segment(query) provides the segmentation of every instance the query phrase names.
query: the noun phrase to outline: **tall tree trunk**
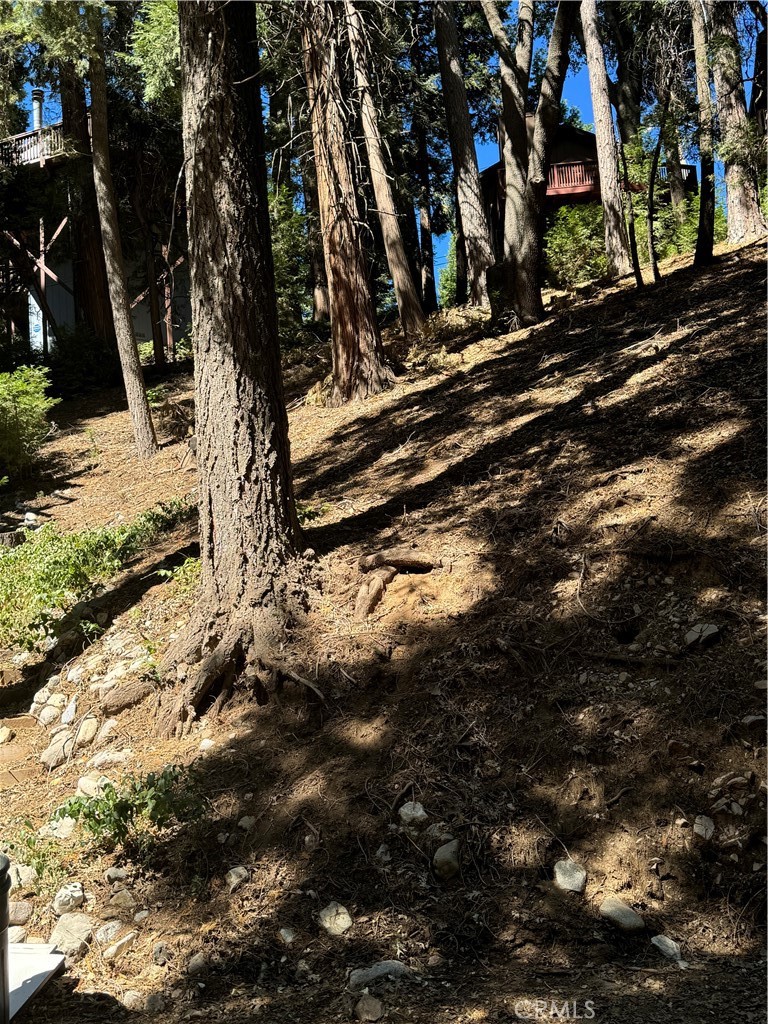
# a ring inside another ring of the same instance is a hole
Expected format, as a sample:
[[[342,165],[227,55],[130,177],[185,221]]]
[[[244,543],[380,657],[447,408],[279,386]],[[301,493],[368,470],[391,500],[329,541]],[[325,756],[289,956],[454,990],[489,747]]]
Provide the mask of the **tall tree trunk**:
[[[91,160],[91,146],[84,87],[71,62],[60,62],[59,69],[63,130],[66,136],[73,141],[80,159],[73,165],[79,194],[79,203],[75,204],[70,214],[74,247],[73,274],[73,286],[76,314],[96,337],[102,339],[110,349],[117,344],[111,306]]]
[[[707,0],[707,8],[711,22],[710,44],[713,56],[713,67],[721,136],[720,144],[724,158],[727,205],[728,243],[739,243],[756,238],[768,230],[768,226],[760,208],[755,164],[749,142],[749,128],[742,74],[740,51],[734,14],[735,6],[730,0]]]
[[[713,114],[711,96],[707,30],[703,0],[690,0],[695,59],[696,79],[699,113],[700,189],[699,218],[694,266],[705,266],[713,261],[715,202],[713,135]]]
[[[157,279],[158,275],[155,261],[154,242],[151,227],[147,218],[142,191],[142,181],[139,173],[133,193],[133,208],[140,227],[144,248],[147,285],[147,294],[149,302],[151,327],[152,334],[154,363],[156,367],[164,368],[166,364],[166,351],[162,332],[159,296]]]
[[[288,431],[280,366],[274,275],[271,248],[254,4],[193,0],[179,5],[183,122],[194,343],[197,456],[200,479],[200,531],[202,574],[195,614],[185,637],[171,653],[168,663],[197,660],[183,692],[167,710],[161,727],[169,733],[218,686],[223,696],[242,674],[255,684],[273,662],[292,607],[305,598],[299,562],[300,534],[291,482]]]
[[[300,163],[303,186],[306,215],[307,235],[312,292],[312,320],[317,323],[329,321],[330,317],[330,303],[320,230],[320,219],[316,177],[313,165],[307,153],[300,155]]]
[[[459,37],[452,11],[453,5],[445,0],[436,0],[433,6],[436,39],[449,139],[466,252],[469,296],[470,303],[477,306],[488,306],[489,302],[486,274],[487,269],[494,261],[491,239],[483,202],[481,186],[466,91],[459,56]]]
[[[608,275],[613,278],[621,277],[631,272],[632,268],[628,239],[624,219],[624,213],[617,162],[617,156],[604,51],[600,35],[596,0],[581,0],[581,17],[594,115],[600,185],[603,209],[604,231],[608,270]]]
[[[426,315],[434,312],[438,309],[434,265],[434,250],[432,233],[431,190],[426,130],[422,124],[416,123],[413,128],[416,145],[416,175],[419,187],[418,209],[419,213],[422,305]]]
[[[333,406],[379,393],[391,385],[394,376],[385,363],[368,282],[365,256],[357,208],[357,196],[346,130],[334,9],[322,0],[307,0],[302,9],[303,52],[311,117],[317,179],[319,208],[331,309],[333,385],[330,401]]]
[[[455,250],[456,279],[455,302],[457,306],[465,305],[469,297],[469,279],[468,262],[460,208],[457,197],[455,199],[455,219],[456,225],[454,246]]]
[[[424,323],[424,316],[408,262],[394,194],[390,181],[378,119],[369,80],[367,55],[368,43],[363,20],[353,0],[344,0],[345,19],[356,86],[359,96],[366,148],[386,256],[393,285],[403,331],[406,337],[420,336]]]
[[[110,166],[107,115],[107,101],[106,80],[103,59],[103,38],[99,12],[93,11],[96,35],[97,53],[89,62],[89,74],[91,97],[91,124],[94,180],[112,311],[128,406],[132,421],[137,452],[141,458],[151,457],[158,449],[134,333],[118,223],[117,208]]]
[[[650,266],[654,284],[659,283],[661,279],[658,267],[658,260],[655,245],[654,218],[655,214],[655,206],[654,201],[656,181],[668,110],[668,96],[662,109],[657,139],[654,147],[649,175],[647,195],[647,240]]]
[[[636,286],[641,289],[645,286],[640,265],[636,234],[634,207],[632,197],[631,185],[624,141],[620,139],[619,144],[619,153],[621,161],[626,198],[625,203],[628,236],[633,273],[635,278]]]

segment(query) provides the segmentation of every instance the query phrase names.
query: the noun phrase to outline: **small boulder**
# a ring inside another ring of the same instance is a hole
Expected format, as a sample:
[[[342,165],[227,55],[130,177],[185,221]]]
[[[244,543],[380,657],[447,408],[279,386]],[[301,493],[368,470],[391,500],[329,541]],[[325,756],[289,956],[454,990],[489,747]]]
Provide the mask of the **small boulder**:
[[[225,880],[228,886],[230,894],[234,892],[249,879],[249,871],[243,866],[236,866],[227,872],[225,876]]]
[[[23,894],[36,892],[39,878],[37,870],[33,866],[22,864],[13,864],[10,869],[10,877],[11,881],[10,892],[18,891]]]
[[[664,935],[656,935],[651,938],[651,943],[667,958],[677,961],[681,961],[681,950],[678,943]]]
[[[137,902],[133,895],[126,889],[122,889],[114,894],[110,899],[101,916],[106,920],[117,918],[125,918],[132,917],[137,908]]]
[[[66,815],[59,818],[56,818],[40,829],[39,834],[63,840],[70,838],[73,833],[76,826],[76,820]]]
[[[402,823],[407,826],[419,826],[424,824],[428,819],[428,815],[421,803],[410,801],[401,806],[398,813]]]
[[[63,693],[58,692],[50,694],[46,706],[54,708],[62,712],[66,707],[68,703],[68,697]],[[65,722],[64,724],[69,724]]]
[[[103,956],[104,960],[110,961],[118,958],[134,944],[138,935],[138,931],[131,931],[117,940],[117,941],[103,951]]]
[[[56,723],[60,716],[59,710],[52,706],[47,705],[42,708],[38,715],[39,724],[45,727],[49,727]]]
[[[13,926],[8,928],[8,940],[9,944],[17,944],[24,943],[27,938],[27,933],[26,929],[20,926]]]
[[[146,999],[143,993],[136,990],[127,990],[122,997],[122,1003],[127,1010],[134,1012],[143,1012],[146,1007]],[[106,957],[106,950],[104,956]]]
[[[255,817],[251,816],[243,816],[238,822],[238,826],[242,831],[248,832],[252,830],[256,823]]]
[[[713,624],[709,624],[699,623],[692,627],[685,635],[684,642],[687,647],[701,649],[709,646],[715,642],[720,636],[719,628]]]
[[[583,866],[570,859],[558,861],[555,865],[554,870],[554,877],[555,883],[560,890],[575,892],[580,894],[583,893],[586,885],[587,873]]]
[[[82,884],[79,882],[70,882],[61,887],[54,897],[52,904],[53,913],[59,916],[70,913],[75,910],[83,904],[85,896]]]
[[[21,926],[27,924],[32,915],[33,908],[31,903],[24,901],[12,901],[8,903],[9,915],[9,924],[13,926]]]
[[[375,1022],[380,1020],[384,1013],[384,1007],[382,1001],[366,992],[357,1003],[354,1011],[356,1020],[363,1022]]]
[[[64,764],[73,751],[74,747],[74,741],[71,732],[65,730],[56,734],[49,745],[40,756],[41,763],[50,770],[52,770]]]
[[[318,920],[321,926],[330,936],[339,936],[345,933],[353,925],[353,921],[347,909],[337,902],[333,901],[319,912]]]
[[[297,932],[293,929],[289,927],[279,928],[278,935],[279,941],[284,945],[289,946],[293,944],[297,937]]]
[[[710,817],[703,815],[698,815],[695,820],[693,829],[695,834],[707,842],[714,835],[715,829],[714,821]]]
[[[108,945],[116,939],[123,927],[122,923],[116,919],[108,922],[100,927],[95,934],[95,941],[101,946]]]
[[[0,745],[10,742],[14,738],[15,734],[11,728],[7,726],[0,726]]]
[[[97,777],[91,776],[84,776],[79,779],[76,792],[76,796],[81,796],[89,798],[96,798],[102,795],[105,783],[108,781],[105,777],[94,773]]]
[[[614,897],[609,897],[604,900],[599,909],[600,915],[624,932],[631,933],[641,932],[646,928],[643,918],[622,901]]]
[[[77,713],[77,698],[73,697],[69,703],[65,707],[61,717],[61,721],[63,725],[71,725],[75,720]]]
[[[76,734],[75,741],[75,748],[81,748],[90,745],[94,740],[98,732],[99,726],[99,722],[96,716],[88,714],[83,720]]]
[[[460,870],[460,858],[459,854],[460,848],[459,840],[453,839],[438,848],[433,857],[433,868],[436,875],[444,881],[448,881],[457,875]]]
[[[102,745],[116,733],[118,725],[117,719],[113,718],[108,718],[102,723],[95,740],[96,745]]]
[[[202,952],[198,952],[191,957],[187,963],[187,975],[194,976],[203,973],[206,969],[208,965],[208,961],[206,955]]]
[[[87,952],[89,943],[93,936],[92,924],[88,916],[81,913],[66,913],[60,917],[50,936],[50,941],[59,951],[65,955],[65,962],[70,965],[83,957]]]
[[[377,963],[368,968],[354,969],[350,974],[348,984],[350,990],[360,990],[383,978],[400,978],[410,976],[411,972],[408,966],[399,961],[385,960]]]

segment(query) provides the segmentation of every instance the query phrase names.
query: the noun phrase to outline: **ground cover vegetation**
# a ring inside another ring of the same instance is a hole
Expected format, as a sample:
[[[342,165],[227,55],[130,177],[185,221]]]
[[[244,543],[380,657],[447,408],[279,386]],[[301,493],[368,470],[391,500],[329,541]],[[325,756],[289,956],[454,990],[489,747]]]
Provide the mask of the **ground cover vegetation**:
[[[66,973],[17,1016],[19,1021],[157,1020],[466,1022],[577,1018],[614,1022],[763,1018],[765,1007],[765,383],[766,5],[738,0],[442,2],[148,0],[122,5],[2,0],[0,29],[0,846],[12,859],[11,941],[52,940],[66,955]],[[574,104],[576,78],[589,86],[593,123]]]

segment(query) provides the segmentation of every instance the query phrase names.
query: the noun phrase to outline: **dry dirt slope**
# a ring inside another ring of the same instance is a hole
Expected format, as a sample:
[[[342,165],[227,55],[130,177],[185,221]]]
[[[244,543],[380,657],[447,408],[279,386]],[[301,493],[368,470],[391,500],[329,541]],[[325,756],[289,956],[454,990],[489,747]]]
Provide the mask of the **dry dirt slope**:
[[[530,332],[478,339],[476,325],[446,345],[447,356],[416,364],[389,395],[353,410],[298,409],[291,422],[299,495],[323,512],[307,529],[320,563],[324,594],[289,644],[294,663],[326,696],[321,705],[288,688],[260,708],[245,694],[183,741],[162,744],[151,737],[154,697],[123,714],[106,750],[129,750],[133,770],[197,759],[209,805],[207,817],[166,835],[143,861],[129,862],[127,886],[138,907],[147,909],[132,947],[116,961],[105,961],[97,943],[24,1021],[122,1019],[127,992],[150,993],[158,1020],[325,1021],[350,1020],[358,998],[345,991],[347,970],[393,958],[410,967],[411,979],[373,985],[388,1020],[426,1022],[512,1021],[552,1000],[602,1022],[764,1019],[763,897],[765,865],[764,719],[764,649],[764,256],[757,247],[726,255],[705,275],[679,269],[655,290],[601,292]],[[72,501],[35,504],[63,522],[108,520],[126,499],[140,505],[188,488],[191,474],[178,473],[179,447],[170,446],[154,480],[138,481],[128,460],[125,414],[70,410],[74,431],[51,452],[59,490],[70,479]],[[184,595],[148,571],[194,538],[179,533],[98,599],[113,620],[105,636],[67,668],[82,668],[62,689],[101,715],[93,683],[141,651],[158,656],[187,613]],[[3,819],[5,836],[39,825],[84,774],[90,750],[46,776],[35,757],[50,738],[36,726],[7,748]],[[366,623],[353,619],[360,555],[393,544],[417,545],[442,564],[428,574],[398,574]],[[102,872],[118,858],[89,855],[78,832],[49,850],[62,875],[84,881],[95,921],[111,896]],[[614,895],[643,915],[647,930],[628,938],[599,917],[598,907]],[[23,711],[22,698],[58,669],[55,652],[4,693],[4,714]],[[461,873],[445,884],[432,872],[431,855],[446,833],[460,840]],[[553,864],[570,854],[588,873],[585,895],[563,894],[552,883]],[[355,921],[343,937],[331,938],[318,926],[318,911],[335,899]],[[52,922],[45,890],[32,899],[31,935],[48,936]],[[688,971],[664,959],[648,940],[660,932],[680,943]],[[425,806],[429,822],[413,831],[403,828],[398,809],[411,798]],[[223,875],[236,864],[247,867],[250,880],[230,896]],[[98,460],[87,453],[108,418],[111,443]],[[703,814],[716,830],[705,840],[692,827]],[[696,626],[712,626],[706,643],[688,643]],[[202,951],[206,967],[189,977],[188,960]],[[165,965],[152,958],[158,941],[171,949]],[[289,947],[277,938],[280,927],[297,933]],[[256,820],[249,832],[237,827],[244,815]]]

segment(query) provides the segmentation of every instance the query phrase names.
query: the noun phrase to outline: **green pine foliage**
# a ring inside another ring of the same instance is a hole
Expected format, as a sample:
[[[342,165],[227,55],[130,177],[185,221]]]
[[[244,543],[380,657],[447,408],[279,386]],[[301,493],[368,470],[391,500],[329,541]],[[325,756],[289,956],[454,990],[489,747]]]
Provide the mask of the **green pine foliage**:
[[[438,302],[441,309],[449,308],[456,305],[456,244],[455,235],[451,234],[447,255],[447,262],[439,276],[438,287]]]
[[[49,397],[46,392],[49,386],[49,370],[39,367],[22,366],[10,373],[0,373],[0,478],[5,477],[15,478],[23,473],[33,461],[41,443],[51,428],[47,415],[59,400]]]
[[[601,204],[590,203],[581,205],[564,206],[555,212],[551,225],[545,236],[544,244],[547,278],[550,284],[559,287],[573,285],[604,276],[607,270],[603,225],[603,213]]]

